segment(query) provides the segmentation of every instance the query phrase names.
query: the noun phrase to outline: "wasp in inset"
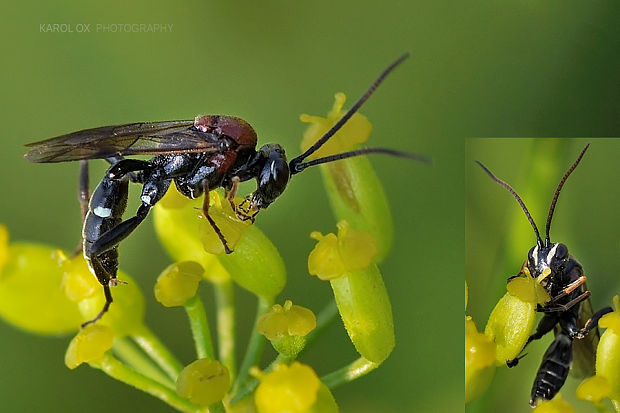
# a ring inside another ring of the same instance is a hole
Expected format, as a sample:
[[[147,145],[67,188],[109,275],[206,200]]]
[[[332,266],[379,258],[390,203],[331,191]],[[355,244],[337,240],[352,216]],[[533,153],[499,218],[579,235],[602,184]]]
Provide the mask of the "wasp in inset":
[[[554,329],[555,337],[545,353],[532,387],[530,403],[534,408],[540,400],[551,400],[562,387],[570,371],[574,376],[587,377],[594,375],[595,354],[599,339],[598,321],[604,315],[613,311],[609,306],[594,313],[589,298],[591,293],[587,288],[583,268],[575,258],[570,255],[565,244],[551,242],[549,232],[554,211],[561,190],[567,179],[578,165],[589,146],[589,143],[581,152],[576,160],[563,176],[553,196],[546,223],[546,234],[544,242],[533,219],[522,200],[510,185],[494,176],[492,172],[480,162],[476,161],[492,179],[510,192],[520,205],[535,232],[537,243],[531,248],[519,274],[509,279],[525,275],[533,277],[545,288],[551,299],[543,305],[538,304],[536,311],[544,313],[534,333],[530,335],[522,350],[532,341],[539,339]],[[506,361],[508,367],[517,366],[520,357]]]
[[[32,149],[24,156],[31,162],[51,163],[80,160],[80,198],[83,216],[82,251],[91,271],[103,286],[106,302],[99,314],[82,326],[99,320],[113,301],[110,288],[120,282],[116,277],[118,266],[117,246],[145,219],[149,211],[164,195],[173,181],[178,191],[187,197],[193,199],[205,194],[202,212],[223,244],[226,253],[232,253],[224,236],[209,214],[209,190],[224,187],[226,197],[239,219],[253,221],[259,211],[268,207],[285,189],[291,177],[309,167],[346,158],[369,154],[385,154],[428,163],[428,158],[421,155],[384,148],[366,148],[349,151],[308,161],[304,161],[330,139],[358,110],[390,72],[407,58],[406,53],[388,66],[378,77],[361,97],[336,124],[305,152],[288,162],[283,148],[278,144],[266,144],[256,151],[257,135],[253,128],[245,121],[237,117],[221,115],[206,115],[187,120],[136,123],[83,130],[27,145]],[[105,159],[112,165],[89,198],[87,159]],[[123,221],[122,217],[127,205],[128,185],[130,181],[142,184],[141,203],[135,216]],[[233,203],[239,183],[256,178],[257,189],[248,195],[239,206]],[[124,159],[125,155],[156,155],[149,160]]]

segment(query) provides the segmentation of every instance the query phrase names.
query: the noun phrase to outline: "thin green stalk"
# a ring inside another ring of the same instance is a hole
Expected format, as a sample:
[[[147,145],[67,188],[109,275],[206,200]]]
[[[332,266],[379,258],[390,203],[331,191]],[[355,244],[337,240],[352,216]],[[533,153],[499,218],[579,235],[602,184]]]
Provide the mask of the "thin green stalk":
[[[138,350],[130,340],[126,338],[115,338],[113,349],[115,354],[124,362],[140,373],[172,389],[175,389],[175,383],[158,368],[142,351]]]
[[[259,380],[253,377],[244,382],[240,387],[231,400],[229,405],[233,406],[255,390],[259,383]],[[276,365],[282,363],[287,364],[291,363],[295,359],[279,354],[269,365],[263,372],[267,373],[271,372]]]
[[[189,319],[198,359],[207,358],[214,359],[214,354],[210,331],[208,322],[204,306],[198,294],[197,294],[186,302],[184,306]]]
[[[218,341],[219,359],[228,369],[231,376],[231,381],[234,382],[236,370],[235,343],[235,306],[234,286],[231,280],[214,283],[217,313],[217,333]]]
[[[312,345],[312,344],[338,317],[338,309],[335,300],[332,299],[317,315],[317,324],[315,329],[309,333],[306,337],[306,344],[300,354]]]
[[[149,355],[170,378],[175,382],[183,367],[181,363],[168,349],[149,328],[144,325],[132,334],[131,338],[143,349],[145,353]]]
[[[246,381],[249,375],[249,369],[259,363],[262,352],[265,342],[265,338],[259,333],[257,328],[258,320],[273,304],[273,299],[268,299],[260,297],[258,299],[257,312],[255,322],[243,361],[237,378],[234,383],[232,393],[234,397],[238,390]]]
[[[161,400],[180,411],[185,412],[198,413],[200,412],[205,413],[203,409],[178,396],[175,390],[169,388],[156,381],[149,378],[137,372],[130,367],[125,365],[109,353],[106,353],[100,361],[90,363],[91,367],[99,369],[115,379],[145,392]]]
[[[353,381],[367,374],[378,367],[381,363],[375,363],[367,360],[362,357],[346,366],[322,377],[321,380],[325,385],[331,389],[343,384]]]

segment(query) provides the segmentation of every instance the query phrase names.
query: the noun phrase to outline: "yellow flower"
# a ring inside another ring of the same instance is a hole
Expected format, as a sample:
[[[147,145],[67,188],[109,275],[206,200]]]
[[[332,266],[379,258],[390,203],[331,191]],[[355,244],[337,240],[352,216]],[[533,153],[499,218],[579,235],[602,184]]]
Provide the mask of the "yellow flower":
[[[154,288],[154,293],[157,301],[166,307],[182,306],[191,298],[195,295],[204,270],[198,263],[191,261],[176,263],[169,266],[162,272],[158,278]]]
[[[536,413],[576,413],[572,406],[561,397],[561,394],[557,394],[552,400],[548,401],[544,401],[540,402],[536,408],[531,412]]]
[[[602,328],[607,328],[601,336],[597,349],[596,364],[596,375],[605,379],[610,386],[608,394],[603,397],[609,397],[617,408],[620,404],[620,300],[618,296],[614,296],[614,300],[615,311],[605,315],[600,319],[598,325]]]
[[[309,366],[296,361],[289,365],[279,364],[269,373],[260,375],[261,381],[255,393],[255,401],[258,413],[330,413],[339,411],[327,387],[322,384],[313,369]]]
[[[305,336],[316,327],[316,317],[312,311],[304,307],[292,304],[291,300],[286,300],[284,306],[277,304],[259,318],[257,325],[258,331],[269,339],[274,347],[279,353],[294,357],[302,350],[305,345]]]
[[[238,219],[229,202],[221,197],[217,192],[213,191],[209,193],[210,199],[209,215],[216,224],[225,238],[230,249],[235,250],[245,231],[251,224],[251,220],[243,221]],[[206,219],[201,219],[200,226],[200,238],[206,252],[213,254],[221,254],[225,253],[223,244],[211,225]],[[238,204],[243,201],[241,198],[236,198],[234,202]]]
[[[474,323],[471,317],[466,317],[465,322],[465,402],[468,403],[480,397],[488,387],[494,375],[495,369],[495,346],[491,339],[485,335],[478,332]]]
[[[82,320],[77,304],[67,298],[61,288],[63,273],[61,263],[64,256],[61,251],[47,246],[30,243],[16,243],[8,244],[8,233],[5,226],[0,226],[0,317],[17,327],[34,333],[55,335],[72,332],[78,329]]]
[[[597,403],[606,398],[610,397],[611,385],[607,379],[599,375],[595,375],[582,381],[575,392],[578,399]]]
[[[550,296],[542,285],[530,276],[526,275],[520,277],[514,278],[507,284],[507,292],[525,302],[536,304],[543,304],[550,301]]]
[[[228,369],[218,361],[208,358],[203,358],[193,362],[184,368],[177,378],[176,388],[178,394],[182,397],[187,398],[192,402],[204,406],[208,406],[217,402],[221,401],[230,387],[230,375]]]
[[[114,336],[114,333],[112,329],[98,323],[96,324],[91,324],[82,329],[71,341],[65,355],[65,364],[69,369],[74,369],[84,362],[93,362],[102,358],[105,352],[112,348]]]
[[[331,233],[324,235],[317,231],[312,232],[310,236],[318,242],[308,258],[308,266],[309,272],[323,280],[331,280],[339,277],[348,272],[362,270],[368,267],[377,255],[377,248],[375,239],[367,232],[350,228],[346,220],[342,220],[337,224],[338,230],[338,235]]]

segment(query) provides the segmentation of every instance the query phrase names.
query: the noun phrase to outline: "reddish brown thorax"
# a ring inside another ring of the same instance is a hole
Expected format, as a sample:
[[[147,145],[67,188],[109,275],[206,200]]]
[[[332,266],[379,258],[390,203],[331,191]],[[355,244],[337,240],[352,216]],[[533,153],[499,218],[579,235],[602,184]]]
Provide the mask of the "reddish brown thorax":
[[[208,133],[213,133],[217,135],[224,135],[228,136],[241,146],[256,148],[257,140],[257,135],[252,126],[242,119],[237,117],[220,115],[204,115],[202,116],[197,116],[194,121],[194,127],[203,132]]]

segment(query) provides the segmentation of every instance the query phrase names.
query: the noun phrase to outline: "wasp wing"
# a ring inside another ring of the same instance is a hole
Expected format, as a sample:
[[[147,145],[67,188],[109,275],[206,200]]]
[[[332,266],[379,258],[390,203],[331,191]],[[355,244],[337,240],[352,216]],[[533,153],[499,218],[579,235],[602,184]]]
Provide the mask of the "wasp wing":
[[[599,341],[600,335],[598,328],[595,328],[589,332],[587,336],[582,339],[573,340],[573,362],[571,370],[571,376],[579,378],[586,378],[595,375],[595,363],[596,349]],[[578,323],[579,328],[583,328],[593,314],[591,300],[587,299],[580,304]],[[584,284],[584,292],[588,287]]]
[[[204,152],[213,152],[217,150],[217,135],[199,131],[193,127],[194,120],[176,120],[178,121],[146,122],[102,127],[84,130],[25,145],[31,148],[25,156],[29,161],[47,163],[91,159],[101,159],[121,155]]]

